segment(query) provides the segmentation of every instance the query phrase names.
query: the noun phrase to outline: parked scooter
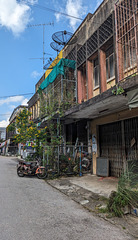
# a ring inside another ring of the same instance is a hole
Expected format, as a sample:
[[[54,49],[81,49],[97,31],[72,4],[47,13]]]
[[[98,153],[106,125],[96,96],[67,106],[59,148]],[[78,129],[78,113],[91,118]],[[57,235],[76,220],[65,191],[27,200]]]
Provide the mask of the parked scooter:
[[[46,167],[40,165],[39,161],[27,162],[26,162],[22,160],[21,159],[17,165],[17,175],[20,177],[24,177],[26,175],[36,175],[39,179],[43,179],[47,177],[47,174]]]

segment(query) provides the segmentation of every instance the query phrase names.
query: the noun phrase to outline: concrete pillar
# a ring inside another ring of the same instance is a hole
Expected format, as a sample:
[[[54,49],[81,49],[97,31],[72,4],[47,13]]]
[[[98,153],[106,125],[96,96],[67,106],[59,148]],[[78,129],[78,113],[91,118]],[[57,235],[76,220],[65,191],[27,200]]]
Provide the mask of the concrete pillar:
[[[118,45],[118,71],[119,81],[123,79],[124,75],[124,72],[123,74],[124,71],[123,72],[124,69],[123,53],[122,47],[123,45],[119,43],[117,43]]]
[[[81,100],[86,101],[87,99],[87,89],[88,85],[87,87],[86,73],[86,68],[84,68],[83,71],[82,86],[83,95],[83,99]]]
[[[40,100],[38,100],[38,118],[40,115]]]
[[[91,99],[93,96],[93,63],[92,62],[88,60],[87,63],[87,70],[88,82],[87,80],[88,84],[88,99]]]
[[[107,86],[106,75],[106,53],[102,50],[100,48],[100,82],[101,80],[100,84],[101,88],[101,93],[107,90]]]
[[[78,81],[77,79],[78,83],[78,103],[81,103],[83,98],[82,85],[82,71],[78,69],[77,75],[78,73],[78,79],[77,77]]]

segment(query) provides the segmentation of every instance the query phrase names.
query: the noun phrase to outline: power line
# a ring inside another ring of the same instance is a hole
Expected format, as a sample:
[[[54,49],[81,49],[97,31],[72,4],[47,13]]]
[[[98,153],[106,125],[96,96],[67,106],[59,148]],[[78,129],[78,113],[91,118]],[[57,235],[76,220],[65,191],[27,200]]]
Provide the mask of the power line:
[[[65,16],[79,20],[81,20],[81,21],[84,19],[77,17],[73,16],[59,11],[57,11],[53,9],[49,8],[36,4],[37,5],[33,5],[33,7],[34,7],[44,10],[57,13]]]
[[[47,7],[36,4],[32,4],[28,2],[21,0],[23,1],[17,0],[19,3],[23,2],[28,4],[29,5],[33,6],[31,7],[39,8],[39,9],[51,12],[58,13],[59,14],[67,17],[72,18],[83,21],[85,18],[81,18],[71,15],[70,15],[66,13],[55,10]],[[94,21],[95,20],[91,21],[95,24],[99,25],[100,24],[102,23],[97,21],[98,20]],[[110,12],[108,11],[105,13],[107,14]],[[97,10],[99,7],[96,9]]]
[[[0,116],[11,115],[11,113],[7,114],[0,114]]]
[[[23,2],[27,3],[27,4],[40,9],[52,12],[60,14],[68,17],[80,20],[84,20],[81,18],[77,17],[64,13],[50,8],[36,4],[32,4],[28,2],[24,1],[22,1],[18,0],[19,3],[23,3]]]
[[[23,94],[14,95],[4,96],[0,96],[0,98],[6,98],[11,97],[22,96],[29,95],[33,95],[35,93],[25,93]]]

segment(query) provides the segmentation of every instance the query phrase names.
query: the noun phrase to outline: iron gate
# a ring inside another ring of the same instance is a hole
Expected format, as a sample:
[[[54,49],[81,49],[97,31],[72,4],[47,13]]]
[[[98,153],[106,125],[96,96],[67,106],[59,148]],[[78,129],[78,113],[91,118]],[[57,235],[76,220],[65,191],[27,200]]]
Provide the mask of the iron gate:
[[[138,163],[138,117],[137,117],[135,118],[128,119],[123,121],[123,125],[121,121],[120,121],[112,123],[99,126],[100,151],[100,155],[101,157],[105,157],[109,159],[109,171],[110,176],[118,177],[120,176],[123,169],[123,163],[124,159],[123,158],[125,152],[125,158],[128,164],[134,162],[136,166]],[[123,140],[124,138],[124,142],[123,144]]]
[[[112,176],[119,177],[121,173],[123,165],[122,154],[122,146],[121,127],[121,122],[114,122],[116,123],[112,123],[100,126],[99,133],[100,131],[100,156],[103,157],[108,158],[109,160],[109,175]]]

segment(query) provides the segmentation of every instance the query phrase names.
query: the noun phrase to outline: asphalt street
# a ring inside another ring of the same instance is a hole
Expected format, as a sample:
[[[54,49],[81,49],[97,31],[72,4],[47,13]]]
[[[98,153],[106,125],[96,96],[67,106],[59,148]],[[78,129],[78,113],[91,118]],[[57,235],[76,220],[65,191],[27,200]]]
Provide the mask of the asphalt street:
[[[121,228],[118,228],[108,222],[93,215],[71,199],[49,185],[43,180],[37,179],[37,177],[18,177],[16,173],[16,161],[9,157],[4,157],[0,156],[0,240],[46,240],[101,240],[129,240],[134,238],[125,234]]]

